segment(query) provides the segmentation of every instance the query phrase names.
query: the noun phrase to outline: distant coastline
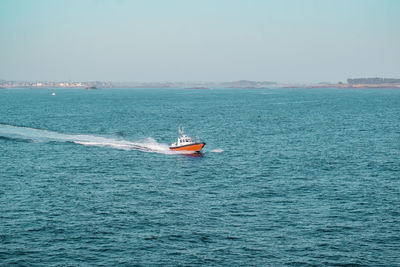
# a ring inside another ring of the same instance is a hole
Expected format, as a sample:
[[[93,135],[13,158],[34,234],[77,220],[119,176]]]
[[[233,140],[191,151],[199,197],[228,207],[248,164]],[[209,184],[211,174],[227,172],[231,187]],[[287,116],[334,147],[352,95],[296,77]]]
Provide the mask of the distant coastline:
[[[74,81],[62,81],[58,82],[38,81],[14,81],[0,80],[0,89],[15,88],[43,89],[50,88],[75,88],[90,89],[113,88],[166,88],[202,89],[225,88],[250,89],[277,88],[400,88],[400,79],[388,78],[377,78],[351,78],[347,79],[347,83],[340,82],[336,83],[325,82],[314,84],[291,84],[279,83],[268,81],[259,81],[241,80],[230,82],[114,82],[94,81],[90,82]]]

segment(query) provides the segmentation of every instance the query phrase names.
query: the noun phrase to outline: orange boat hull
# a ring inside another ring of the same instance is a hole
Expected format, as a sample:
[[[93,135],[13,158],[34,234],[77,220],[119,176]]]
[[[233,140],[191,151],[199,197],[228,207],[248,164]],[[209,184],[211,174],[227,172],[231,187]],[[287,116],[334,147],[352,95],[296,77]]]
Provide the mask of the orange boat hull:
[[[176,147],[170,147],[171,150],[176,151],[187,151],[196,152],[200,152],[201,150],[205,145],[205,143],[194,143],[196,144],[192,144]]]

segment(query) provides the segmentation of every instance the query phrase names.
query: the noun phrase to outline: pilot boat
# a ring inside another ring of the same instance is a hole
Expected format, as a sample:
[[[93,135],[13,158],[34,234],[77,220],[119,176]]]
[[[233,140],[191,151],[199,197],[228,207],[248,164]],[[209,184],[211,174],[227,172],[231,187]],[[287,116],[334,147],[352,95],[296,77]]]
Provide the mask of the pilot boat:
[[[202,142],[198,140],[194,141],[192,138],[184,134],[183,128],[181,125],[179,128],[179,135],[177,141],[177,142],[171,144],[169,148],[174,151],[191,152],[195,153],[199,153],[206,143]]]

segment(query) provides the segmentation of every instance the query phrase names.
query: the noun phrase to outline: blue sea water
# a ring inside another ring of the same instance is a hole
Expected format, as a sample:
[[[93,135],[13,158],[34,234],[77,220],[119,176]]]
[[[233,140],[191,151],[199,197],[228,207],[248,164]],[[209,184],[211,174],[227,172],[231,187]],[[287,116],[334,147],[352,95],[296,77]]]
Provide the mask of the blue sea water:
[[[240,266],[323,265],[400,266],[400,89],[333,89],[266,89],[252,90],[230,89],[200,90],[176,89],[104,89],[100,90],[56,89],[41,90],[15,89],[0,90],[0,265],[52,266],[177,265]],[[187,134],[198,137],[207,143],[202,156],[195,157],[170,153],[167,145],[176,140],[178,125],[184,125]]]

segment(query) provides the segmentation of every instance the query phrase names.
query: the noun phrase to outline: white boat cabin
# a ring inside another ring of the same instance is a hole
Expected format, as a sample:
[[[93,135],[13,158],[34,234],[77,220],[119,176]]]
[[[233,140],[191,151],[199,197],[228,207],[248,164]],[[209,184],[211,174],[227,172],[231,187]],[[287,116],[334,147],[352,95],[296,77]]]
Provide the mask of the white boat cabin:
[[[177,142],[171,144],[171,147],[176,147],[188,145],[193,144],[195,143],[193,139],[190,137],[184,134],[183,129],[183,127],[179,127],[179,138],[178,136]]]

